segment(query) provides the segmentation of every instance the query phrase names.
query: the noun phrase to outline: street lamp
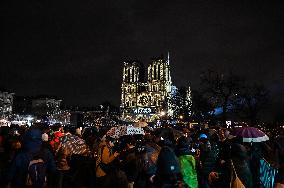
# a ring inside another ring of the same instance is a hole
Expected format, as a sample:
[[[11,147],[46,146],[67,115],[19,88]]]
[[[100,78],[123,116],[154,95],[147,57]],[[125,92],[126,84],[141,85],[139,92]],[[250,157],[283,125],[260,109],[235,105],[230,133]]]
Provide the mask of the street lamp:
[[[160,117],[162,125],[164,125],[166,120],[166,115],[167,115],[166,111],[161,111],[160,113]]]
[[[162,117],[166,115],[166,112],[165,111],[161,111],[160,113],[160,117],[161,115]]]

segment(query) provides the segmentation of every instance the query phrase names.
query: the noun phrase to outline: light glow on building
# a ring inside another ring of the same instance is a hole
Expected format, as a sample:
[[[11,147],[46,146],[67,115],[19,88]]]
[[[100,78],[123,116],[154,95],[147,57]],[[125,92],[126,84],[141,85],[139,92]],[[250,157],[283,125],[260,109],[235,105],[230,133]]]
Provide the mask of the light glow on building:
[[[130,121],[136,121],[139,119],[143,119],[147,121],[152,121],[161,115],[161,112],[165,113],[163,116],[171,117],[173,111],[170,105],[169,100],[172,96],[176,87],[172,85],[172,81],[170,71],[170,61],[169,54],[167,59],[161,58],[157,58],[152,60],[147,69],[147,80],[143,82],[143,77],[141,73],[143,71],[140,63],[134,61],[132,62],[124,62],[123,72],[123,76],[121,100],[121,104],[120,106],[122,114],[122,119]]]

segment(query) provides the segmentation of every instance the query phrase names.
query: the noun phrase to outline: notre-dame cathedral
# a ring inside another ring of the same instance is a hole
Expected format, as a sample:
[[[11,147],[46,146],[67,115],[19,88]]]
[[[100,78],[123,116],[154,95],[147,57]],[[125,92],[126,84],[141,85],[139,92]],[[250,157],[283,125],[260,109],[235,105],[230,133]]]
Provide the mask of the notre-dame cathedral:
[[[173,113],[169,100],[174,94],[176,90],[176,87],[172,85],[170,70],[170,59],[168,54],[167,60],[162,57],[158,58],[152,60],[148,67],[147,72],[147,79],[145,79],[143,72],[143,64],[136,61],[128,62],[124,62],[123,73],[122,91],[121,98],[121,106],[122,118],[126,120],[134,121],[142,118],[147,121],[152,121],[161,118],[162,116],[171,117]]]

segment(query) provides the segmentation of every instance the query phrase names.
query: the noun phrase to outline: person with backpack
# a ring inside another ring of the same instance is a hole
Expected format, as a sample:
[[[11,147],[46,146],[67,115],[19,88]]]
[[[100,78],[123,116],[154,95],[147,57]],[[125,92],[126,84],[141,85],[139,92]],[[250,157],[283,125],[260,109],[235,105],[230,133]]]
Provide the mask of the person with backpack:
[[[11,165],[7,175],[7,183],[8,181],[7,187],[13,187],[17,188],[22,187],[30,187],[39,188],[47,186],[47,184],[51,177],[55,174],[56,170],[55,163],[53,156],[50,151],[42,147],[42,132],[38,129],[33,128],[28,130],[24,136],[24,147],[23,151],[16,155]]]

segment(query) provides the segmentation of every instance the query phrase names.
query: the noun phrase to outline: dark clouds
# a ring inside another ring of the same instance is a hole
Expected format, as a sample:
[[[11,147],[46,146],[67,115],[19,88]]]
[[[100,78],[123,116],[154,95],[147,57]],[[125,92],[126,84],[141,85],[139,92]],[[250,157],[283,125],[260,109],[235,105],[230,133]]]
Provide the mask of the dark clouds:
[[[155,0],[136,1],[132,0],[114,1],[107,0],[99,1],[90,0],[82,1],[7,1],[2,2],[2,22],[4,26],[2,37],[2,50],[0,72],[1,85],[21,95],[51,94],[60,96],[69,104],[93,105],[109,99],[119,105],[122,63],[126,59],[139,59],[147,65],[152,57],[164,54],[169,50],[171,54],[172,77],[176,85],[184,85],[190,83],[197,88],[200,72],[209,68],[213,68],[226,71],[231,69],[253,81],[260,81],[265,83],[275,94],[283,92],[283,65],[284,55],[283,40],[284,26],[283,5],[266,2],[230,1],[210,1],[206,0],[186,1],[159,1]]]

